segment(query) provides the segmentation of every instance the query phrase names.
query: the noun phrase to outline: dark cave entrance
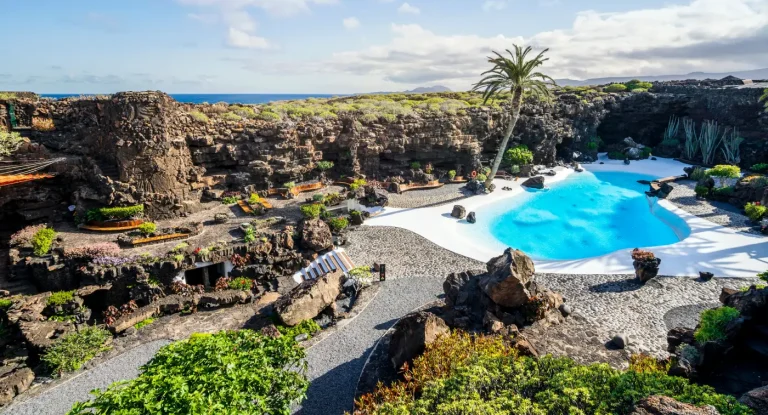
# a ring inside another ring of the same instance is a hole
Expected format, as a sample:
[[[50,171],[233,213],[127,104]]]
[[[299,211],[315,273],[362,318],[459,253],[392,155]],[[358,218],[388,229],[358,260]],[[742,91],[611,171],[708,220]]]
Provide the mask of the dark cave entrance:
[[[215,284],[219,278],[226,276],[225,267],[224,263],[205,265],[197,268],[185,271],[184,275],[186,283],[189,285],[203,285],[207,288]]]

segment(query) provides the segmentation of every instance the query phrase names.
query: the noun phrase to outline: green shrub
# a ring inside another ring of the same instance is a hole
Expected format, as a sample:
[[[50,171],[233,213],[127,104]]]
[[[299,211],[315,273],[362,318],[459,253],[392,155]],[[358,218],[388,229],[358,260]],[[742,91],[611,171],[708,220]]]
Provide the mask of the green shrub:
[[[324,161],[318,161],[316,164],[317,168],[322,171],[326,171],[331,169],[334,167],[334,163],[330,161],[326,161],[322,160]]]
[[[314,334],[321,331],[321,327],[312,319],[308,319],[303,321],[297,325],[292,327],[289,327],[281,325],[277,326],[278,330],[282,335],[292,339],[301,334],[306,334],[311,337]]]
[[[611,151],[613,152],[609,152],[607,155],[609,159],[618,160],[623,160],[627,157],[626,156],[623,152],[619,151]]]
[[[768,271],[767,271],[757,274],[757,277],[763,280],[764,281],[768,282]]]
[[[47,298],[46,303],[49,306],[62,306],[74,300],[74,295],[75,291],[74,290],[70,291],[62,291],[54,292]]]
[[[712,387],[693,384],[686,379],[667,375],[663,370],[666,365],[635,359],[629,370],[620,372],[606,364],[581,365],[566,357],[554,357],[550,355],[539,358],[518,355],[501,337],[477,336],[472,337],[462,332],[442,336],[428,346],[424,354],[416,358],[405,374],[406,380],[396,382],[389,386],[379,385],[374,393],[360,397],[356,402],[357,415],[418,414],[506,415],[511,414],[541,415],[552,414],[629,414],[638,401],[652,395],[662,395],[699,406],[712,404],[721,414],[746,415],[751,411],[731,396],[718,394]]]
[[[710,190],[707,186],[703,185],[696,185],[694,191],[697,196],[703,198],[707,196],[709,194]]]
[[[350,190],[354,191],[361,187],[361,186],[365,186],[367,183],[368,182],[364,179],[355,179],[351,185],[350,183]]]
[[[726,200],[731,197],[734,193],[736,189],[732,186],[725,186],[727,187],[714,188],[712,191],[712,196],[713,196],[718,199],[722,200]]]
[[[260,197],[255,193],[251,193],[249,197],[248,202],[249,204],[254,205],[258,204],[260,201]]]
[[[47,254],[50,250],[53,242],[56,236],[56,232],[51,228],[45,228],[40,230],[34,235],[32,240],[32,244],[34,255],[38,256],[42,256]]]
[[[487,176],[485,174],[481,173],[476,176],[476,180],[481,183],[486,181],[487,180]]]
[[[244,118],[249,118],[251,119],[256,118],[256,113],[253,108],[239,105],[233,105],[229,107],[234,113]]]
[[[98,209],[94,209],[87,212],[88,220],[122,220],[143,217],[144,209],[144,205],[133,205],[135,206],[117,207],[107,207]]]
[[[154,322],[154,318],[148,318],[146,319],[141,321],[135,324],[134,327],[137,331],[138,330],[153,323]]]
[[[295,187],[297,187],[296,186],[295,182],[291,181],[283,184],[283,187],[289,189],[289,190]]]
[[[457,174],[457,172],[455,170],[449,170],[447,174],[449,179],[453,181]]]
[[[223,114],[222,113],[221,118],[227,121],[242,121],[242,116],[238,115],[233,112],[227,112]]]
[[[643,159],[647,159],[651,156],[652,152],[652,148],[646,146],[642,149],[641,158]]]
[[[739,317],[739,311],[734,308],[725,306],[713,309],[706,310],[702,312],[699,327],[694,333],[694,337],[697,342],[702,344],[709,341],[714,341],[721,340],[726,338],[725,329],[728,323]]]
[[[100,328],[92,327],[88,327],[78,332],[73,332],[65,335],[58,341],[53,344],[42,357],[43,361],[52,373],[60,375],[65,372],[75,371],[98,354],[111,348],[112,347],[104,345],[112,336],[108,331]]]
[[[239,197],[235,196],[227,196],[222,198],[222,204],[228,205],[237,204],[240,199]]]
[[[411,163],[410,164],[410,168],[413,170],[417,170],[421,169],[421,163],[416,161]]]
[[[638,89],[648,90],[648,89],[652,88],[653,84],[649,82],[645,82],[637,79],[632,80],[625,83],[624,84],[628,90],[632,91]]]
[[[534,158],[533,153],[529,150],[527,146],[523,145],[519,145],[515,147],[507,150],[504,154],[503,158],[503,162],[505,166],[516,165],[522,165],[531,164]]]
[[[735,178],[739,178],[741,172],[739,166],[727,165],[718,165],[708,170],[707,169],[707,174],[712,177]]]
[[[194,111],[190,111],[188,114],[196,121],[200,123],[208,123],[209,119],[207,115],[199,111],[195,110]]]
[[[309,219],[315,219],[320,217],[326,209],[324,205],[319,203],[317,204],[310,204],[301,206],[301,212],[304,218]]]
[[[145,236],[148,236],[154,233],[157,229],[157,227],[155,223],[151,222],[145,222],[138,226],[138,231]]]
[[[373,280],[373,276],[372,271],[370,266],[359,266],[352,269],[348,272],[349,277],[354,279],[364,287],[372,286]]]
[[[244,242],[249,244],[254,242],[256,241],[256,237],[255,230],[252,228],[246,228],[244,231]]]
[[[623,84],[615,83],[604,87],[604,91],[607,92],[623,92],[627,91],[627,86]]]
[[[251,291],[253,284],[253,280],[245,277],[238,277],[232,279],[228,284],[229,288],[232,289],[244,291]]]
[[[337,232],[338,232],[347,228],[349,223],[347,218],[343,217],[333,217],[335,218],[331,218],[327,221],[332,231]]]
[[[706,169],[702,167],[695,167],[690,176],[691,179],[697,181],[697,182],[707,177],[707,169]]]
[[[317,203],[321,203],[325,201],[325,196],[322,194],[316,194],[312,196],[312,198],[313,202]]]
[[[648,89],[644,88],[634,88],[629,91],[635,93],[648,92]]]
[[[509,173],[515,175],[520,173],[520,166],[516,165],[513,165],[508,168]]]
[[[768,209],[764,206],[755,203],[749,202],[745,207],[745,211],[747,216],[754,222],[758,222],[766,213]]]
[[[754,165],[749,169],[755,172],[761,173],[768,172],[768,163],[759,163]]]
[[[1,299],[0,300],[0,311],[5,311],[9,309],[13,304],[13,301],[9,299],[3,298]]]
[[[213,334],[193,334],[189,339],[173,343],[164,347],[142,368],[140,376],[133,380],[114,383],[106,391],[93,391],[94,397],[91,401],[75,403],[68,415],[82,415],[94,413],[116,413],[149,415],[182,414],[196,415],[219,414],[259,415],[266,414],[289,414],[292,406],[303,399],[309,384],[306,378],[305,352],[291,337],[271,338],[250,330],[226,331]]]
[[[24,140],[18,132],[7,132],[0,129],[0,156],[6,157],[9,156],[17,150],[19,149]]]
[[[271,122],[278,122],[282,120],[282,119],[281,115],[269,110],[264,110],[259,113],[256,117],[257,118],[264,121]]]

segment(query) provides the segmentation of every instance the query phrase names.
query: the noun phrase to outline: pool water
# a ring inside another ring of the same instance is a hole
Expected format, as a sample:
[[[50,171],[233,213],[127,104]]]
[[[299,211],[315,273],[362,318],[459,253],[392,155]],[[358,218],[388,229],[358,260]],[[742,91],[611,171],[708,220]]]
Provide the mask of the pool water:
[[[639,247],[644,248],[672,244],[686,238],[691,232],[683,219],[657,204],[657,198],[650,198],[645,195],[648,185],[638,184],[638,180],[653,180],[651,176],[621,172],[574,173],[542,190],[528,190],[518,197],[493,204],[478,212],[478,218],[489,218],[483,221],[491,235],[505,245],[522,250],[534,259],[545,260],[568,260],[588,258],[604,255],[622,249]]]

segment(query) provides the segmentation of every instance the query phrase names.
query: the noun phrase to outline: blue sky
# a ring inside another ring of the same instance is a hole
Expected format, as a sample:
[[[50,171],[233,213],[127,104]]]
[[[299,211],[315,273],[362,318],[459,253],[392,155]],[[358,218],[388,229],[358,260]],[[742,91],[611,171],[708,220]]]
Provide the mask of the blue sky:
[[[0,90],[31,90],[42,93],[105,93],[126,90],[158,89],[173,93],[193,92],[260,93],[342,93],[405,89],[440,84],[456,89],[468,89],[487,65],[483,59],[491,51],[510,47],[515,43],[550,49],[551,60],[544,69],[558,79],[643,74],[652,75],[698,71],[717,72],[768,67],[768,0],[613,0],[208,0],[66,0],[0,0],[0,26],[6,36],[0,46]]]

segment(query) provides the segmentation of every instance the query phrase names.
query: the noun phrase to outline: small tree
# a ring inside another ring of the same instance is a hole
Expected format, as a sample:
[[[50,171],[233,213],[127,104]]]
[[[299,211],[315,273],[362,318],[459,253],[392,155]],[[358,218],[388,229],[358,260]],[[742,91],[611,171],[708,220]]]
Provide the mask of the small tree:
[[[19,148],[23,142],[23,139],[18,132],[8,132],[0,130],[0,156],[9,156]]]

